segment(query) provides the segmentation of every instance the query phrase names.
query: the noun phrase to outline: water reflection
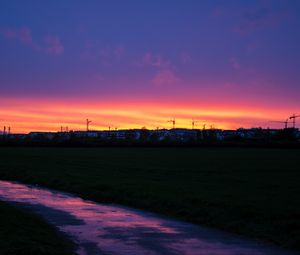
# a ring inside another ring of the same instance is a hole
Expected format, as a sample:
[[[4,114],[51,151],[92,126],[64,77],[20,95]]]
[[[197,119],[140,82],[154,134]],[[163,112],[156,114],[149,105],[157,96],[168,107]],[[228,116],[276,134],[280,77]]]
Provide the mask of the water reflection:
[[[177,221],[161,218],[157,215],[123,207],[114,205],[103,205],[80,199],[71,195],[4,181],[0,181],[0,199],[16,203],[20,206],[28,208],[43,216],[48,221],[55,225],[77,242],[79,247],[78,254],[83,255],[97,254],[140,255],[272,255],[290,255],[292,253],[275,248],[252,242],[241,239],[229,234]]]

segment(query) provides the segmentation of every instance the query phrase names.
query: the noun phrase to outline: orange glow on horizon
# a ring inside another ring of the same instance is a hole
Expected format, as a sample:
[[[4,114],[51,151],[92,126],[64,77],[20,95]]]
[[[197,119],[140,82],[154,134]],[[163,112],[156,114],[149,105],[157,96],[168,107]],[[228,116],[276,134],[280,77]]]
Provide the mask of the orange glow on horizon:
[[[214,128],[227,129],[234,129],[242,127],[266,127],[270,126],[269,120],[280,120],[290,113],[287,108],[275,113],[273,110],[267,108],[259,109],[235,105],[234,104],[225,106],[216,104],[210,105],[197,103],[183,102],[176,104],[168,102],[122,102],[118,101],[110,102],[83,102],[72,100],[65,101],[61,100],[15,99],[2,99],[0,102],[0,125],[12,127],[12,133],[27,133],[31,131],[59,131],[61,126],[65,127],[68,126],[69,130],[85,130],[85,121],[88,117],[92,122],[90,128],[94,130],[107,130],[109,126],[113,129],[128,129],[145,127],[149,129],[164,128],[170,128],[173,126],[166,121],[176,118],[176,127],[180,128],[191,128],[193,119],[198,121],[196,128],[201,128],[204,124],[208,127],[213,126]]]

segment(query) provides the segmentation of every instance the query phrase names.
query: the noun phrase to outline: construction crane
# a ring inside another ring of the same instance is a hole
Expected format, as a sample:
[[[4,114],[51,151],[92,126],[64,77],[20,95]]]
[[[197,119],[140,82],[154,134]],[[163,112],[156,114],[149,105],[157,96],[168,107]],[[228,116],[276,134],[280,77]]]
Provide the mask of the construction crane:
[[[175,118],[170,120],[169,120],[166,122],[172,123],[173,129],[175,129],[175,125],[176,123]]]
[[[89,130],[89,126],[92,121],[91,121],[88,119],[86,119],[86,129],[87,133]]]
[[[68,126],[64,127],[62,126],[60,127],[60,131],[61,133],[65,132],[69,132],[69,130]]]
[[[111,125],[108,126],[108,131],[117,130],[118,130],[118,128],[116,125],[115,127]]]
[[[201,122],[197,120],[192,120],[192,129],[194,129],[197,124],[197,123]]]
[[[280,123],[284,124],[284,128],[287,129],[288,127],[289,119],[286,119],[286,121],[272,121],[270,122],[276,123]]]
[[[293,128],[297,127],[296,126],[296,118],[299,118],[300,116],[300,115],[293,114],[293,115],[289,117],[289,119],[293,119]]]
[[[192,120],[192,129],[196,128],[194,127],[197,126],[197,123],[206,122],[208,121],[205,120]]]

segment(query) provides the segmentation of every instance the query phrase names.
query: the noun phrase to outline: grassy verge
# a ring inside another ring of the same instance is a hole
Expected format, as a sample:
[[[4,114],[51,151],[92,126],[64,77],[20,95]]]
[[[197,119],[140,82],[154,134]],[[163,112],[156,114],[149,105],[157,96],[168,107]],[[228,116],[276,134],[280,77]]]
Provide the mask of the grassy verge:
[[[299,201],[300,187],[300,167],[299,162],[300,150],[275,149],[183,148],[0,148],[0,178],[24,181],[28,183],[36,183],[46,186],[79,194],[94,200],[102,202],[116,202],[136,207],[147,209],[193,222],[216,227],[274,243],[286,247],[300,250],[300,205]]]
[[[68,255],[73,254],[73,245],[57,232],[55,228],[49,225],[34,215],[28,213],[0,201],[0,254],[5,255],[15,255],[19,254],[34,255]]]

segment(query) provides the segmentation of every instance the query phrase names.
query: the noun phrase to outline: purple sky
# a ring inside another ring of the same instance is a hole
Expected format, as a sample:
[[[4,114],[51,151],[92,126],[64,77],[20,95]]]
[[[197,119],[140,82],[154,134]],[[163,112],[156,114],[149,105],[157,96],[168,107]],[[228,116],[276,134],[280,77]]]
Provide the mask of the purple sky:
[[[237,1],[159,0],[146,1],[130,0],[126,1],[70,0],[54,1],[13,0],[0,2],[0,99],[11,100],[26,100],[27,104],[44,100],[50,103],[56,100],[76,100],[81,103],[106,101],[117,104],[121,108],[129,103],[135,102],[142,107],[144,102],[158,102],[171,105],[181,105],[187,109],[191,103],[211,109],[219,106],[238,107],[242,109],[267,109],[282,113],[278,118],[284,118],[289,114],[299,110],[300,80],[300,1],[294,0]]]

